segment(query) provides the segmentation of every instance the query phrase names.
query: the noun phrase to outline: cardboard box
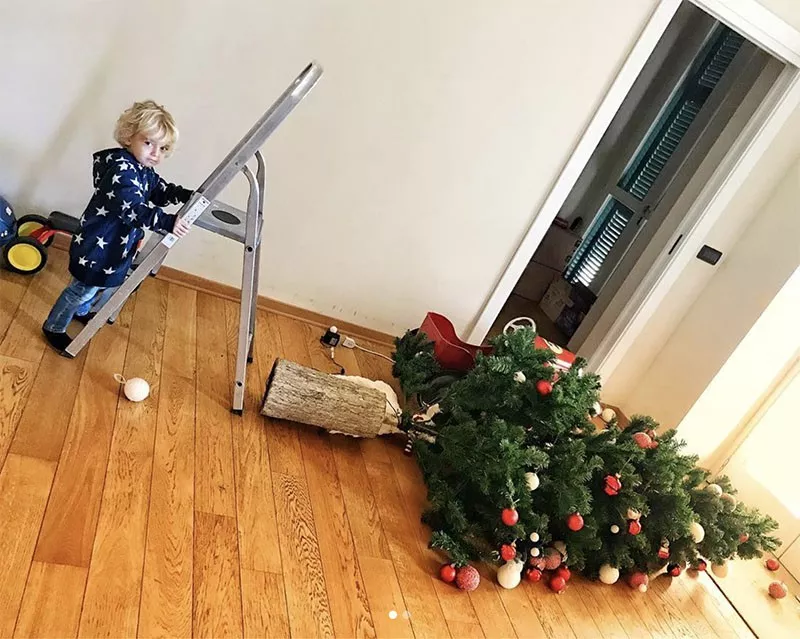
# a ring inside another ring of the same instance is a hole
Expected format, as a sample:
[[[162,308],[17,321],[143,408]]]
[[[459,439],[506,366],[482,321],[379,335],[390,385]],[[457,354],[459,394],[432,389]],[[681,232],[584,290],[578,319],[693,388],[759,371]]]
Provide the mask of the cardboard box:
[[[572,285],[564,279],[560,277],[552,282],[548,288],[539,305],[546,316],[554,322],[556,322],[564,308],[571,305],[571,301]]]

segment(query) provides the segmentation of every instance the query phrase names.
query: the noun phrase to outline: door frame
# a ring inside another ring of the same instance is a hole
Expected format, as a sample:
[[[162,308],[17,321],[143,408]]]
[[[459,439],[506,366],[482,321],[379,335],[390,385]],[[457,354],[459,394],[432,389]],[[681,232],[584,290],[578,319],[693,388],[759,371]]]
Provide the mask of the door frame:
[[[588,360],[589,368],[604,377],[609,377],[625,356],[677,279],[697,253],[711,227],[722,215],[735,196],[739,186],[756,165],[800,103],[800,33],[755,0],[687,0],[720,21],[733,28],[787,65],[772,88],[688,212],[683,223],[667,246],[682,234],[681,243],[670,254],[664,249]],[[476,344],[483,341],[596,148],[681,4],[683,0],[660,0],[652,15],[566,163],[469,332],[468,340]]]

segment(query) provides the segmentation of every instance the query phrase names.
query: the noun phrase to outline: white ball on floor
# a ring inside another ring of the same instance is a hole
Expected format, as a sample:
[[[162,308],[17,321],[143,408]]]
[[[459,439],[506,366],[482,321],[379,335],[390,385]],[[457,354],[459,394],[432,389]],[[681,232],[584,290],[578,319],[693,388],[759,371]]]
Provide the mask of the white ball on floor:
[[[124,394],[131,402],[138,402],[142,401],[148,397],[150,392],[150,386],[148,382],[141,378],[133,378],[126,381],[124,387]]]
[[[613,409],[609,408],[605,408],[601,414],[601,418],[605,423],[609,423],[616,418],[616,413]]]

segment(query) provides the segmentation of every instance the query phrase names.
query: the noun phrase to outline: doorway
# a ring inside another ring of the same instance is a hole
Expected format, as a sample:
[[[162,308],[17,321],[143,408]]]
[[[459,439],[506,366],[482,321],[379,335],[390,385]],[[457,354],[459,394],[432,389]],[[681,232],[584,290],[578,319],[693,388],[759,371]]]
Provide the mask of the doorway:
[[[678,6],[639,73],[506,300],[488,335],[499,333],[510,318],[522,315],[534,318],[540,335],[585,357],[591,356],[602,319],[625,302],[619,291],[637,277],[639,283],[653,267],[658,255],[675,253],[685,236],[677,232],[685,223],[690,210],[723,158],[728,154],[774,86],[785,65],[737,32],[688,1]]]
[[[513,291],[626,98],[679,10],[690,3],[739,33],[773,57],[782,68],[777,79],[727,152],[720,154],[718,163],[711,174],[703,183],[697,196],[689,199],[682,222],[669,234],[664,223],[659,232],[669,238],[659,246],[650,241],[642,259],[637,261],[637,278],[627,278],[620,292],[601,316],[578,351],[588,360],[588,368],[606,379],[612,376],[629,355],[637,340],[649,330],[669,295],[680,287],[682,296],[690,277],[689,287],[703,284],[696,281],[699,271],[714,273],[708,269],[688,269],[700,253],[705,257],[704,242],[715,225],[725,225],[728,208],[744,182],[780,134],[800,104],[800,32],[778,17],[757,0],[737,0],[735,5],[717,0],[659,0],[654,12],[598,107],[542,203],[537,208],[528,227],[468,332],[467,341],[480,344],[500,322],[502,312]]]

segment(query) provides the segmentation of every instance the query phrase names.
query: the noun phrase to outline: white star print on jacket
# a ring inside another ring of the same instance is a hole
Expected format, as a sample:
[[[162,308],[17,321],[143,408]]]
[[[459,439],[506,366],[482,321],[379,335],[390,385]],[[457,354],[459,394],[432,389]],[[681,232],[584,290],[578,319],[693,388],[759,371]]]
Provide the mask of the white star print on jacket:
[[[124,148],[102,150],[93,155],[94,193],[81,218],[81,231],[73,237],[70,249],[70,274],[85,284],[106,288],[120,285],[126,277],[136,253],[136,248],[146,230],[171,231],[177,216],[162,211],[160,207],[187,202],[192,192],[178,185],[167,183],[151,168],[142,165]]]

